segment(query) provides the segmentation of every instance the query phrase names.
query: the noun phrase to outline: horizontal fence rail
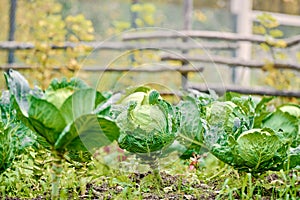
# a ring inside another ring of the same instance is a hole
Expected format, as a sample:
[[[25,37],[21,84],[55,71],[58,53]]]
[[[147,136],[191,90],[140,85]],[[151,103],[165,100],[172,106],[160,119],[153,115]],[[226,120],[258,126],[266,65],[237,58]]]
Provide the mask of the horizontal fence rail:
[[[240,93],[243,94],[261,95],[274,96],[291,97],[295,97],[300,98],[300,91],[295,90],[289,91],[276,90],[268,88],[255,86],[256,87],[244,87],[232,85],[208,84],[201,84],[189,83],[187,88],[192,89],[198,90],[204,92],[209,92],[209,90],[213,90],[219,93],[223,93],[227,91]],[[155,73],[164,72],[174,72],[176,71],[180,73],[193,72],[202,72],[204,68],[198,67],[191,68],[191,67],[186,68],[180,67],[166,67],[154,66],[150,68],[123,67],[121,68],[112,68],[86,67],[79,69],[88,72],[147,72],[151,72]],[[7,69],[11,68],[19,70],[30,69],[35,69],[28,66],[7,65]],[[162,93],[165,95],[173,95],[182,96],[182,92],[173,92],[169,93]],[[54,70],[58,70],[60,68],[53,68]]]
[[[253,21],[255,21],[259,22],[259,20],[257,18],[258,16],[266,13],[274,17],[279,23],[279,24],[287,26],[294,26],[299,27],[300,25],[300,16],[288,14],[284,14],[272,12],[268,12],[264,11],[253,10],[251,14],[251,17]]]
[[[155,73],[176,71],[183,75],[191,73],[203,72],[204,67],[188,67],[184,64],[191,62],[212,63],[224,65],[231,67],[246,67],[252,69],[264,69],[265,66],[269,65],[277,69],[286,69],[300,71],[300,63],[276,61],[268,63],[261,60],[246,60],[235,57],[227,57],[215,55],[196,55],[188,54],[189,50],[203,50],[207,49],[216,50],[225,50],[234,51],[239,50],[240,46],[239,40],[256,44],[265,43],[274,43],[280,40],[271,40],[261,35],[251,35],[247,36],[234,33],[207,31],[198,31],[190,30],[188,31],[162,31],[142,32],[126,33],[121,36],[122,41],[81,42],[76,43],[66,42],[55,44],[47,44],[49,48],[60,50],[65,50],[68,48],[75,48],[79,46],[84,46],[94,51],[107,50],[119,51],[142,50],[159,50],[164,53],[160,54],[161,61],[178,61],[184,66],[169,66],[165,63],[152,66],[142,67],[120,66],[122,67],[100,66],[86,66],[79,69],[88,72],[136,72]],[[295,97],[300,98],[300,90],[284,91],[261,87],[244,87],[232,85],[222,85],[208,84],[210,85],[188,83],[186,88],[207,92],[212,89],[219,93],[227,91],[237,92],[243,94],[264,95],[290,97]],[[29,42],[4,41],[0,43],[0,50],[27,50],[34,49],[35,45]],[[288,49],[300,44],[300,35],[282,39],[285,43]],[[10,68],[21,70],[36,69],[33,67],[24,65],[10,64],[1,65],[0,70],[6,70]],[[53,70],[59,70],[59,67],[54,67]],[[183,52],[188,52],[183,55],[179,54]],[[203,40],[193,40],[195,39],[205,39]],[[159,39],[157,41],[150,39]],[[181,94],[179,92],[174,95]]]
[[[229,85],[211,84],[189,84],[189,88],[197,90],[204,92],[208,92],[209,90],[213,90],[217,92],[218,93],[231,92],[235,92],[243,94],[261,95],[272,96],[293,97],[295,97],[300,98],[300,91],[298,90],[278,90],[262,87],[254,86],[256,87],[245,87],[233,85]]]
[[[167,31],[140,32],[130,33],[124,33],[122,36],[123,41],[137,40],[152,39],[185,38],[198,38],[202,39],[221,40],[237,42],[238,41],[246,41],[254,43],[275,42],[279,41],[277,40],[270,40],[267,38],[263,36],[259,35],[250,35],[248,36],[235,33],[225,32],[205,31],[187,30],[189,31],[184,30],[182,31],[173,32]],[[283,39],[286,43],[287,48],[288,47],[296,45],[300,43],[300,35],[296,35],[298,36],[295,36]]]
[[[218,56],[197,56],[183,55],[165,54],[161,56],[161,60],[164,61],[172,60],[184,62],[204,62],[209,63],[222,64],[227,65],[231,67],[241,67],[239,66],[250,68],[262,68],[267,65],[268,65],[268,63],[259,61],[247,60],[245,60],[237,58],[230,58]],[[270,62],[269,64],[273,66],[274,68],[279,69],[289,69],[293,70],[300,71],[300,64],[296,63],[286,63],[277,61],[275,62]]]
[[[151,72],[155,73],[162,72],[177,72],[182,73],[195,72],[203,72],[204,68],[200,67],[186,67],[186,68],[170,66],[161,66],[141,67],[117,67],[119,68],[113,67],[92,67],[86,66],[88,67],[82,67],[80,70],[88,72],[147,72],[151,73]],[[0,66],[0,69],[3,70],[13,69],[18,70],[32,70],[36,68],[28,66],[22,65],[17,65],[11,64],[13,65],[8,65]],[[61,68],[55,67],[54,66],[53,70],[58,70]]]
[[[118,51],[127,50],[153,49],[161,50],[162,49],[179,49],[183,50],[198,49],[205,49],[228,50],[233,50],[238,48],[239,46],[238,44],[228,43],[199,43],[201,42],[193,43],[189,43],[177,41],[170,42],[166,42],[146,43],[146,44],[139,42],[132,43],[118,42],[77,42],[79,43],[66,42],[60,45],[54,44],[49,44],[50,48],[55,49],[61,49],[63,50],[69,48],[74,48],[80,46],[84,46],[91,49],[95,51],[102,50],[120,50]],[[0,49],[5,50],[19,50],[34,49],[35,47],[34,43],[24,42],[9,41],[0,42]]]

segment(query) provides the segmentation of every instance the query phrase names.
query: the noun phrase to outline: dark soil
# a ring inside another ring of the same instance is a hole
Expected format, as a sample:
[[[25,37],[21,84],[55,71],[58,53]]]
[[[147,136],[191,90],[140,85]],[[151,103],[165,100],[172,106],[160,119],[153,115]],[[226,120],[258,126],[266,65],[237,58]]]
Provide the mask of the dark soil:
[[[169,187],[171,188],[170,191],[158,191],[155,184],[148,187],[149,191],[142,191],[140,198],[147,200],[159,200],[163,199],[170,200],[184,199],[186,200],[209,199],[215,199],[215,194],[213,191],[209,191],[209,186],[202,184],[192,185],[194,190],[202,191],[206,195],[198,196],[194,195],[192,191],[188,193],[178,190],[178,188],[191,187],[191,186],[187,181],[183,179],[179,176],[173,176],[166,173],[162,171],[161,175],[163,183],[162,184],[161,189]],[[91,183],[87,185],[87,191],[85,195],[80,198],[84,199],[87,197],[93,199],[114,199],[114,196],[123,192],[124,191],[124,187],[120,185],[117,185],[113,187],[109,187],[107,182],[99,186]],[[146,173],[135,173],[128,176],[132,182],[136,183],[136,189],[137,189],[145,177],[152,173],[150,172]]]
[[[146,173],[135,173],[128,175],[129,180],[134,184],[130,186],[125,186],[121,184],[112,184],[108,181],[103,180],[101,185],[94,183],[88,183],[86,186],[86,191],[84,195],[79,196],[79,199],[109,199],[134,199],[157,200],[175,200],[179,199],[188,200],[197,200],[195,199],[211,200],[216,199],[218,193],[215,191],[220,190],[220,186],[218,181],[211,181],[209,185],[202,182],[195,184],[190,183],[179,175],[171,175],[164,172],[160,173],[162,180],[161,186],[155,184],[155,180],[151,179],[149,182],[150,185],[143,185],[147,176],[154,175],[150,172]],[[272,195],[276,195],[276,191],[270,189],[260,188],[261,199],[266,200],[270,200]],[[279,180],[278,175],[274,174],[265,177],[266,182],[270,182]],[[49,194],[43,194],[45,195],[32,199],[35,200],[40,200],[49,199]],[[17,197],[6,197],[4,198],[0,196],[0,199],[11,200],[21,200]],[[72,192],[70,190],[69,199],[78,199],[78,196],[74,197]],[[141,191],[138,195],[135,194],[134,198],[131,197],[133,191]],[[233,198],[240,199],[236,191],[233,195]],[[131,188],[130,192],[127,192],[128,188]],[[300,198],[300,190],[298,194]],[[300,184],[297,181],[296,185]],[[80,190],[78,187],[78,194]]]
[[[141,191],[139,198],[147,200],[175,200],[179,199],[190,200],[204,199],[210,200],[215,199],[216,195],[214,192],[209,189],[210,187],[204,183],[191,185],[186,180],[181,178],[179,175],[175,176],[170,175],[162,171],[161,176],[162,180],[161,191],[156,186],[158,185],[154,184],[148,187],[149,191]],[[109,183],[104,181],[100,186],[94,183],[88,183],[86,186],[86,194],[79,196],[80,199],[115,199],[116,196],[124,192],[125,188],[124,186],[116,184],[117,185],[110,186]],[[144,178],[153,173],[149,172],[147,173],[135,173],[128,176],[129,179],[134,183],[136,183],[136,188],[132,189],[137,191],[137,188],[141,185]],[[49,194],[45,194],[45,196],[40,196],[31,200],[44,200],[49,198]],[[183,188],[189,188],[192,187],[199,194],[203,191],[203,195],[195,195],[193,191],[188,191]],[[9,200],[21,200],[21,198],[15,197],[6,197],[4,198],[0,196],[0,199]],[[72,197],[71,191],[70,193],[69,199],[73,199],[76,197]],[[167,191],[164,191],[164,188],[171,188]],[[128,199],[132,199],[129,196]]]

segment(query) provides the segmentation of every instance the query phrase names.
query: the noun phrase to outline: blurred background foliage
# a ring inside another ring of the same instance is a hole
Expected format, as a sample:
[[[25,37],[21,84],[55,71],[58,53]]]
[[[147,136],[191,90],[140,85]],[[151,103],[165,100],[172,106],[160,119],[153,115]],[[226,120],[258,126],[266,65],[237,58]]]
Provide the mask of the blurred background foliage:
[[[149,50],[137,50],[124,52],[108,51],[110,50],[93,51],[82,45],[75,48],[69,48],[65,51],[51,49],[50,44],[60,45],[66,41],[76,42],[83,41],[115,41],[120,38],[120,33],[138,28],[151,28],[160,27],[164,29],[179,30],[183,29],[183,0],[155,0],[150,2],[145,0],[120,0],[116,1],[102,0],[87,0],[83,1],[77,0],[51,0],[47,1],[37,0],[18,0],[15,41],[24,42],[33,42],[37,48],[24,51],[16,51],[16,63],[30,65],[35,69],[29,73],[33,84],[38,84],[45,87],[53,77],[68,76],[80,76],[85,79],[91,84],[97,85],[100,90],[106,90],[145,82],[145,80],[160,80],[160,85],[167,85],[172,88],[180,86],[180,74],[175,72],[155,74],[121,73],[110,72],[105,74],[101,73],[83,73],[80,69],[85,66],[120,67],[142,67],[158,65],[159,57],[157,51]],[[194,2],[192,30],[202,30],[236,32],[236,20],[234,14],[232,14],[230,4],[232,0],[203,0]],[[270,71],[270,65],[266,65],[264,73],[259,70],[253,70],[252,83],[271,86],[277,89],[291,89],[299,86],[299,82],[291,81],[290,76],[296,79],[299,74],[287,71],[287,74],[274,70]],[[277,0],[271,1],[253,0],[253,9],[256,10],[277,12],[295,15],[300,15],[300,0]],[[217,66],[205,64],[206,68],[202,74],[189,74],[189,80],[200,82],[218,82],[222,81],[226,83],[231,81],[230,69],[225,66]],[[270,28],[263,23],[264,19],[258,19],[254,24],[253,32],[259,34],[277,38],[287,37],[299,34],[299,27],[283,26],[277,23],[275,27]],[[0,34],[0,40],[5,41],[8,37],[9,0],[0,0],[0,23],[2,27]],[[270,63],[269,55],[288,60],[289,54],[278,51],[274,54],[270,52],[274,45],[262,44],[257,48],[266,49],[265,54],[256,54],[254,46],[252,54],[253,58],[266,57],[266,63]],[[232,56],[232,52],[203,50],[191,51],[190,54],[205,55],[215,54],[219,55]],[[5,64],[7,60],[7,52],[0,50],[0,64]],[[4,81],[0,79],[2,88],[4,88]],[[179,63],[169,63],[171,67]],[[280,47],[284,52],[284,46]],[[220,73],[215,73],[217,69]],[[172,76],[172,80],[168,77]]]
[[[286,42],[280,38],[284,37],[284,32],[279,29],[279,23],[272,15],[264,13],[258,17],[259,23],[253,27],[253,32],[256,34],[260,34],[265,36],[268,38],[267,42],[259,44],[262,50],[271,54],[271,58],[265,58],[266,65],[262,68],[264,72],[265,70],[266,74],[264,81],[267,85],[279,90],[289,90],[295,88],[299,88],[300,80],[297,73],[289,70],[285,70],[279,69],[274,68],[273,63],[274,60],[287,60],[289,56],[281,50],[286,49]]]
[[[94,29],[91,21],[86,19],[83,14],[62,16],[63,6],[55,0],[48,1],[18,1],[17,18],[16,41],[31,42],[35,43],[35,48],[26,52],[20,52],[17,56],[20,61],[24,62],[33,68],[34,72],[29,75],[35,80],[44,88],[48,85],[51,79],[58,76],[57,71],[53,70],[55,66],[63,76],[71,77],[80,69],[82,60],[86,57],[88,50],[83,45],[73,48],[69,48],[65,51],[51,49],[50,44],[60,46],[66,41],[74,42],[85,41],[90,41],[94,40]]]

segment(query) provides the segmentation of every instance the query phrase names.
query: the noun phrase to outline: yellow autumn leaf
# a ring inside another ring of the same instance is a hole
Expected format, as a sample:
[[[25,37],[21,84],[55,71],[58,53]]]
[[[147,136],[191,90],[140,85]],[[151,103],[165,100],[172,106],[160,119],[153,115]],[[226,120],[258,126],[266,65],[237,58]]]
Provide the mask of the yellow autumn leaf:
[[[133,4],[131,7],[131,11],[134,12],[138,12],[142,11],[142,7],[141,4]]]
[[[153,4],[149,3],[145,3],[143,6],[143,11],[149,13],[154,13],[156,10],[155,6]]]

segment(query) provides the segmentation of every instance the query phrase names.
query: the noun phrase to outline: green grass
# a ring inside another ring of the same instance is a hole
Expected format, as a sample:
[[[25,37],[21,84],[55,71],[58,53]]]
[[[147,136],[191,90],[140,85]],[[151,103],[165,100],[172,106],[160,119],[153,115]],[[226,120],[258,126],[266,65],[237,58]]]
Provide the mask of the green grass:
[[[300,199],[300,174],[298,170],[289,171],[269,172],[260,175],[254,176],[249,173],[239,173],[231,167],[219,161],[213,156],[209,154],[205,154],[200,158],[195,170],[189,170],[189,161],[184,161],[172,158],[165,158],[160,161],[160,172],[163,182],[159,185],[155,179],[155,175],[149,172],[149,167],[145,165],[139,164],[132,159],[128,159],[124,162],[120,163],[113,161],[116,157],[105,155],[99,151],[96,157],[100,158],[84,164],[74,164],[63,162],[63,169],[61,182],[60,199],[77,199],[81,198],[88,199],[100,198],[105,199],[153,199],[157,198],[192,199],[241,199],[245,200],[252,199]],[[50,198],[51,190],[51,167],[50,152],[44,149],[38,152],[30,148],[23,154],[18,156],[11,167],[0,175],[0,197],[16,197],[22,199],[30,199],[39,197]],[[131,170],[120,170],[125,165]]]

